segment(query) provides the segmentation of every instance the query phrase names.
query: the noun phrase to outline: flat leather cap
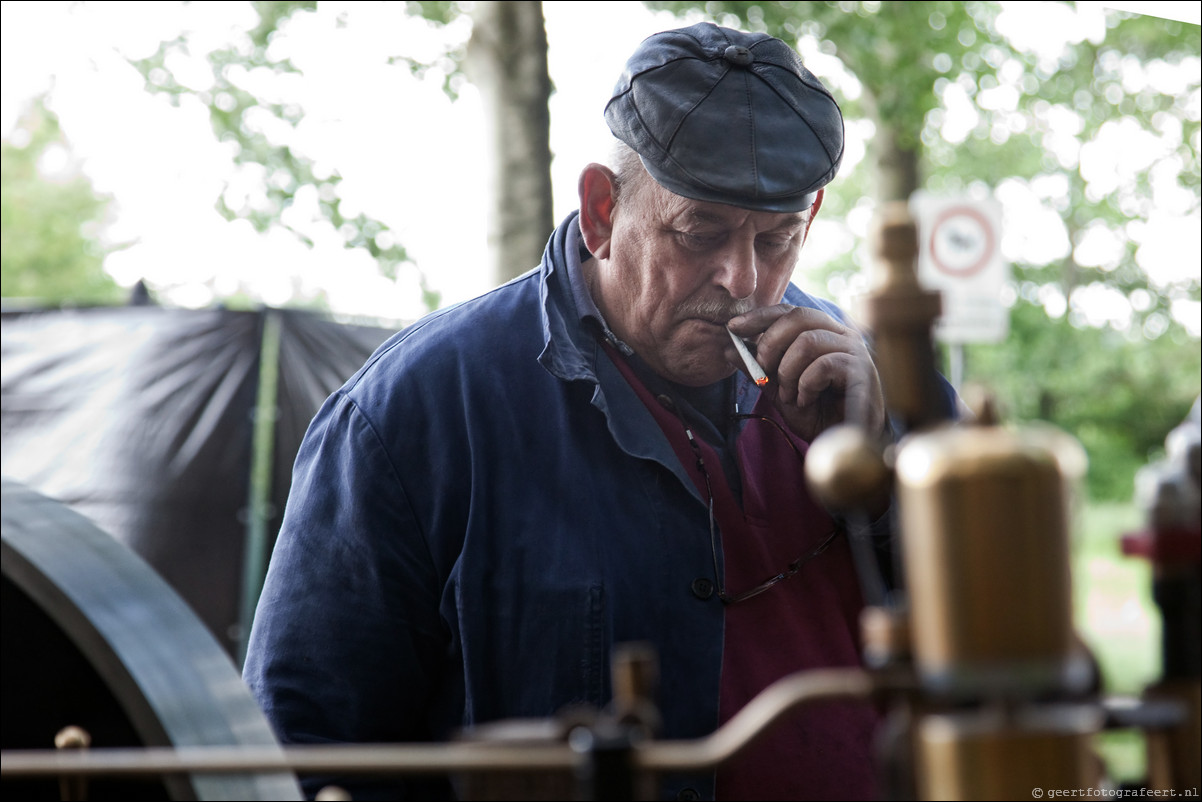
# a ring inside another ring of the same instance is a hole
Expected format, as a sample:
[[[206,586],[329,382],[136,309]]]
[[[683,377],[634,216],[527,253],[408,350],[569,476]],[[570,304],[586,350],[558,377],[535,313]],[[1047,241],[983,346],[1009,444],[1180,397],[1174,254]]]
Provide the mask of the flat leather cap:
[[[629,60],[603,115],[613,134],[637,152],[647,170],[660,185],[681,196],[761,211],[795,212],[810,208],[818,190],[834,178],[844,154],[843,116],[832,96],[787,43],[766,34],[742,32],[703,22],[690,27],[655,34],[643,41]]]

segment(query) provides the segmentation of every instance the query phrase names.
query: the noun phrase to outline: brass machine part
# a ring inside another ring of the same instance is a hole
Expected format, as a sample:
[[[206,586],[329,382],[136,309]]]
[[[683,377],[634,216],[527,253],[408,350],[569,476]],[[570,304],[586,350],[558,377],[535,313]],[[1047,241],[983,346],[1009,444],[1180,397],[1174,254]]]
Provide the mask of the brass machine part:
[[[860,624],[865,664],[872,669],[880,669],[908,663],[910,658],[911,638],[909,627],[909,619],[904,608],[897,608],[878,606],[864,607],[860,617]]]
[[[623,709],[636,708],[655,699],[658,682],[658,661],[655,649],[650,643],[622,643],[615,648],[613,660],[613,693],[615,705]]]
[[[877,363],[890,409],[906,425],[908,434],[897,449],[893,467],[901,524],[913,654],[917,671],[927,690],[962,695],[1028,695],[1063,688],[1066,677],[1086,682],[1088,673],[1074,646],[1071,613],[1068,506],[1073,482],[1084,471],[1084,450],[1066,434],[1044,430],[1013,433],[994,424],[996,416],[988,396],[977,403],[979,425],[941,426],[931,330],[940,312],[940,294],[922,289],[917,278],[918,234],[906,203],[885,204],[875,223],[876,276],[864,310],[878,356]],[[837,465],[871,486],[881,481],[864,447],[845,447]],[[882,636],[894,642],[900,634],[895,627]],[[893,642],[888,649],[905,648]]]
[[[1147,690],[1146,697],[1150,699],[1168,699],[1181,704],[1185,713],[1185,721],[1171,728],[1160,730],[1150,730],[1145,733],[1148,765],[1148,788],[1163,791],[1177,789],[1198,788],[1202,780],[1202,688],[1196,680],[1181,679],[1161,681]]]
[[[864,512],[887,508],[893,484],[892,472],[884,459],[880,443],[860,426],[845,423],[830,427],[815,439],[806,454],[805,471],[807,484],[817,500],[829,511],[836,514]]]
[[[59,750],[87,750],[91,744],[91,735],[87,730],[75,725],[68,725],[57,732],[54,739],[55,748]],[[88,777],[62,777],[59,782],[60,798],[66,802],[81,802],[88,798]]]
[[[1077,649],[1072,627],[1070,560],[1063,462],[1054,451],[996,425],[969,425],[936,429],[909,437],[899,448],[895,466],[914,662],[923,689],[936,695],[976,699],[1037,697],[1052,692],[1085,690],[1093,675],[1087,658]]]
[[[1095,673],[1073,633],[1068,512],[1073,480],[1083,472],[1084,458],[1079,444],[1061,433],[1013,432],[998,425],[989,398],[978,405],[977,423],[952,427],[942,419],[931,330],[940,312],[940,295],[922,289],[917,278],[918,236],[906,203],[883,206],[875,224],[875,276],[861,315],[872,332],[878,368],[890,412],[906,433],[892,452],[892,475],[899,513],[906,596],[904,608],[866,610],[862,620],[867,661],[876,669],[896,667],[912,671],[914,687],[893,699],[895,766],[890,775],[894,793],[926,799],[1030,798],[1034,789],[1091,787],[1094,775],[1089,739],[1103,724],[1097,707],[1048,704],[1048,700],[1090,691]],[[847,437],[816,474],[816,494],[843,504],[870,497],[881,479],[867,444]]]
[[[614,717],[624,724],[638,726],[643,737],[654,737],[658,732],[662,723],[656,702],[659,678],[659,666],[657,652],[652,644],[643,642],[622,643],[615,647],[612,662],[612,675],[613,697],[611,707]]]
[[[1095,764],[1090,750],[1090,736],[1102,724],[1097,707],[1052,706],[1017,711],[993,708],[922,716],[917,728],[918,798],[932,800],[969,800],[1030,799],[1036,791],[1090,787]]]
[[[489,773],[513,775],[534,772],[545,777],[577,771],[586,757],[565,742],[564,722],[556,719],[519,719],[482,725],[481,731],[456,742],[358,745],[219,746],[120,748],[80,751],[69,755],[48,750],[6,750],[0,768],[4,780],[57,775],[65,778],[139,776],[187,773],[202,774],[232,774],[278,772],[387,775],[398,774],[426,775],[452,772],[470,775]],[[751,746],[759,736],[799,707],[834,699],[856,699],[868,703],[882,690],[875,676],[854,667],[802,671],[775,681],[711,735],[689,740],[643,741],[631,744],[630,764],[636,772],[655,774],[712,770]],[[570,799],[573,787],[569,781],[545,799]],[[527,794],[507,798],[531,799]]]
[[[890,409],[911,431],[936,423],[940,403],[931,333],[932,326],[941,313],[941,298],[939,293],[926,290],[919,285],[916,272],[918,249],[917,229],[905,202],[895,202],[883,206],[874,223],[875,255],[871,290],[860,311],[861,318],[872,332],[877,358],[875,362]]]
[[[1162,626],[1162,678],[1146,690],[1145,700],[1175,703],[1185,715],[1180,723],[1146,732],[1149,788],[1161,791],[1196,788],[1202,783],[1202,649],[1198,643],[1199,598],[1202,594],[1202,523],[1199,504],[1202,466],[1202,401],[1196,401],[1190,415],[1165,438],[1165,458],[1144,467],[1136,476],[1136,499],[1146,514],[1146,529],[1122,538],[1123,553],[1148,559],[1152,563],[1153,597],[1160,610]]]

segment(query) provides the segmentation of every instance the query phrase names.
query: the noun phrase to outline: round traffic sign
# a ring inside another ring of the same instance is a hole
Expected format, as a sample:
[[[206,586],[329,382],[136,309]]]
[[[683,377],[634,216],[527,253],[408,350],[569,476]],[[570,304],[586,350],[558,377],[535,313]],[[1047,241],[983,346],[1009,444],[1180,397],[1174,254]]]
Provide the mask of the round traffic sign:
[[[933,267],[941,273],[960,278],[972,276],[985,268],[994,254],[996,239],[992,224],[979,210],[968,206],[953,206],[943,211],[937,218],[931,228],[929,247]]]

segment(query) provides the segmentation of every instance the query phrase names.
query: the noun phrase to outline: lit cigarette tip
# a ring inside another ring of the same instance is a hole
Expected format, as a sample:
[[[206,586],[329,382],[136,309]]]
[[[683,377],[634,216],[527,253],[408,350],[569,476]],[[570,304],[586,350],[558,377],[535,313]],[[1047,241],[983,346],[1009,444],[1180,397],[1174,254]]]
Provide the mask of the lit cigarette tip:
[[[757,385],[761,387],[767,383],[769,379],[762,368],[750,352],[743,340],[732,331],[728,329],[728,333],[731,338],[751,377]]]

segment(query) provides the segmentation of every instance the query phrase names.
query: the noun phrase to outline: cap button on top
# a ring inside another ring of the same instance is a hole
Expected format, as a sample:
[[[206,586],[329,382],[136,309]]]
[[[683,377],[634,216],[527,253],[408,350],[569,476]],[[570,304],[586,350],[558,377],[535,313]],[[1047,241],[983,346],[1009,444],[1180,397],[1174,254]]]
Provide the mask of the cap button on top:
[[[726,61],[737,66],[747,66],[751,64],[754,59],[750,49],[744,46],[731,45],[726,48],[723,55]]]

